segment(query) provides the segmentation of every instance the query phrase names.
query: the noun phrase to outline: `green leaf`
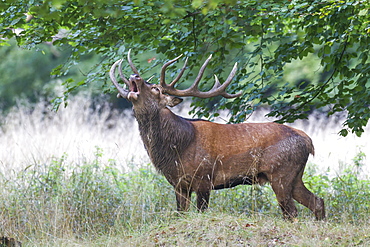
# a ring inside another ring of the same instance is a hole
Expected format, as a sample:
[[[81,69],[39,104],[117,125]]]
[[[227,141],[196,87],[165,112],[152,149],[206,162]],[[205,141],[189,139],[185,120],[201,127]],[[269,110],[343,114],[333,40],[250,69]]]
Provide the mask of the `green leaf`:
[[[370,29],[369,1],[291,1],[258,1],[212,0],[208,1],[140,0],[119,2],[107,0],[85,1],[49,0],[51,1],[2,1],[0,5],[4,11],[0,14],[0,36],[4,39],[0,43],[3,49],[7,49],[8,39],[15,37],[18,45],[30,49],[45,50],[39,47],[48,42],[56,51],[53,55],[60,53],[67,54],[62,64],[56,64],[52,74],[58,76],[65,76],[64,80],[71,79],[66,85],[66,99],[70,92],[78,88],[84,89],[85,84],[103,85],[102,92],[108,88],[104,82],[108,80],[106,73],[113,62],[126,54],[127,50],[120,47],[132,48],[142,73],[152,74],[159,73],[157,69],[167,61],[182,54],[189,57],[188,70],[184,73],[183,86],[191,84],[208,54],[214,54],[201,83],[204,88],[210,87],[208,81],[212,74],[216,74],[224,82],[234,63],[238,61],[238,72],[227,90],[231,92],[240,90],[245,93],[231,105],[218,98],[214,99],[218,109],[226,108],[232,110],[231,120],[242,121],[255,108],[268,105],[271,109],[271,115],[278,117],[281,122],[305,118],[312,109],[321,110],[328,113],[343,111],[348,117],[344,124],[349,131],[357,134],[368,121],[368,117],[361,118],[356,114],[370,105],[370,96],[366,94],[370,69],[369,63]],[[94,73],[87,73],[84,77],[76,79],[69,75],[70,71],[78,70],[81,60],[93,53],[101,57],[101,61],[82,71],[99,70]],[[209,100],[197,100],[193,110],[201,115],[209,115]],[[174,74],[180,69],[175,65],[169,69],[168,75]],[[33,18],[26,22],[24,13],[32,14]],[[23,31],[21,35],[15,34],[11,26]],[[326,111],[334,105],[334,111]],[[155,62],[147,63],[153,57]],[[128,69],[127,62],[123,67]]]

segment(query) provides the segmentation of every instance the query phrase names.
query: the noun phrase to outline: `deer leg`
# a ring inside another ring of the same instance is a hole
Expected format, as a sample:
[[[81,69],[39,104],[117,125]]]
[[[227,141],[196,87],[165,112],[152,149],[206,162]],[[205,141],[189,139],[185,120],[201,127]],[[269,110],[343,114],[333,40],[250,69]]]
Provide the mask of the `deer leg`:
[[[197,209],[202,212],[206,210],[207,209],[209,204],[210,190],[201,190],[203,191],[198,191],[196,192],[197,196]]]
[[[191,191],[187,189],[180,188],[176,188],[175,190],[177,205],[177,210],[180,211],[188,211],[191,199]]]
[[[293,189],[293,198],[298,202],[308,208],[314,213],[317,220],[321,220],[325,219],[325,211],[324,200],[318,197],[306,188],[302,181],[301,177],[298,177]]]
[[[296,206],[295,205],[292,196],[292,182],[290,181],[288,182],[283,179],[277,179],[272,178],[270,180],[272,188],[274,191],[280,207],[282,210],[285,219],[290,219],[294,218],[298,215]]]

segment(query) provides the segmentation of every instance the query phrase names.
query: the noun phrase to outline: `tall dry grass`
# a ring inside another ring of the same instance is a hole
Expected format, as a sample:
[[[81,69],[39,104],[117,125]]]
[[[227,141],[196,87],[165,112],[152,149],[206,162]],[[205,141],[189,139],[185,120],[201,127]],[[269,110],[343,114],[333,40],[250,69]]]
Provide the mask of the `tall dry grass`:
[[[0,169],[7,171],[21,169],[32,164],[46,163],[54,157],[60,157],[67,153],[67,162],[92,159],[97,147],[103,150],[103,162],[113,158],[121,169],[126,169],[132,164],[139,164],[148,163],[149,160],[139,136],[137,124],[133,117],[131,109],[120,112],[116,110],[112,110],[104,100],[93,102],[87,95],[81,95],[71,99],[67,108],[62,108],[57,112],[50,111],[50,106],[44,102],[40,102],[31,109],[24,104],[20,103],[1,121],[0,138]],[[315,157],[310,157],[309,162],[316,164],[321,171],[326,172],[329,168],[332,175],[337,174],[342,168],[342,164],[350,163],[357,153],[363,152],[367,155],[370,151],[370,123],[366,128],[361,138],[351,134],[346,137],[340,137],[338,133],[344,120],[343,116],[334,116],[329,119],[318,113],[310,116],[308,120],[299,120],[289,125],[303,130],[312,137],[315,147]],[[249,118],[247,122],[260,122],[273,121],[274,119],[264,117],[267,111],[262,109],[256,112]],[[184,117],[192,117],[187,114],[189,108],[187,103],[173,110]],[[370,174],[370,159],[365,159],[364,174]],[[224,123],[228,113],[223,112],[216,121]]]
[[[119,168],[126,169],[129,164],[144,164],[149,162],[139,136],[137,124],[133,119],[132,112],[128,110],[121,112],[112,109],[102,100],[93,103],[89,96],[80,95],[71,99],[67,108],[62,108],[57,112],[51,111],[49,105],[45,102],[40,102],[31,108],[23,103],[18,104],[2,121],[0,132],[0,170],[8,172],[13,170],[17,171],[33,164],[47,164],[55,157],[59,158],[65,155],[66,163],[93,160],[96,148],[103,150],[102,157],[103,163],[113,158]]]

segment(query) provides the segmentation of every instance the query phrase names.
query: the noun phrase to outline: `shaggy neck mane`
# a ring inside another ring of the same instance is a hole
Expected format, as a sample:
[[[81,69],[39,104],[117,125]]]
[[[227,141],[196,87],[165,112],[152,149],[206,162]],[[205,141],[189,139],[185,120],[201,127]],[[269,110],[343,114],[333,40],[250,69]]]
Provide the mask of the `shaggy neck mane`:
[[[178,172],[177,168],[181,162],[180,158],[182,154],[194,139],[194,127],[190,122],[174,114],[169,109],[165,108],[160,110],[156,109],[151,109],[147,111],[134,111],[134,113],[139,125],[140,134],[146,149],[154,165],[159,172],[173,176],[176,176]]]

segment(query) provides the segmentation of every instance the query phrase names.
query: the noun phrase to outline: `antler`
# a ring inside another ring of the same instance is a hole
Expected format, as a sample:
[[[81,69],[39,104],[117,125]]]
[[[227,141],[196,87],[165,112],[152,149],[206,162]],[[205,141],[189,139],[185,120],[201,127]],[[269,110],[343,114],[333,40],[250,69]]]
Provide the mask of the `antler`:
[[[202,98],[207,98],[214,97],[220,95],[226,98],[233,98],[242,95],[242,92],[235,94],[230,94],[225,91],[227,87],[231,82],[236,73],[237,68],[237,64],[236,62],[226,81],[222,85],[219,80],[215,74],[215,83],[211,90],[205,92],[199,91],[198,86],[200,81],[207,66],[212,56],[211,54],[202,66],[194,82],[188,89],[182,90],[176,89],[174,86],[176,82],[180,79],[183,74],[185,70],[188,59],[186,59],[185,63],[178,76],[169,84],[165,83],[165,71],[167,67],[177,61],[182,55],[181,55],[168,62],[162,66],[160,84],[163,88],[166,93],[177,96],[192,96]]]
[[[123,59],[119,59],[111,67],[109,75],[112,82],[117,89],[119,93],[120,94],[116,97],[120,96],[126,99],[129,93],[129,91],[128,90],[121,87],[117,81],[115,74],[118,65],[119,67],[119,72],[121,79],[126,83],[124,84],[129,85],[129,81],[126,79],[122,73],[122,71],[121,67]]]
[[[109,75],[112,82],[119,92],[119,96],[124,97],[122,98],[127,98],[129,91],[121,87],[117,81],[115,75],[117,67],[118,65],[118,69],[119,75],[122,81],[124,81],[127,86],[129,87],[129,82],[123,74],[122,69],[122,65],[123,59],[119,59],[111,67]],[[130,56],[131,50],[130,48],[127,55],[127,59],[131,68],[135,74],[139,75],[139,73],[137,69],[134,65]]]
[[[168,84],[165,81],[165,72],[168,66],[172,64],[182,57],[182,54],[174,59],[169,61],[162,66],[160,78],[160,84],[163,88],[164,92],[176,96],[192,96],[202,98],[208,98],[218,96],[220,95],[226,98],[233,98],[242,95],[242,92],[234,94],[230,94],[225,91],[227,87],[231,82],[236,73],[237,68],[237,64],[236,62],[226,81],[222,85],[219,81],[218,77],[214,75],[215,79],[215,83],[211,90],[204,92],[200,91],[198,88],[199,83],[208,64],[212,57],[212,55],[209,56],[202,66],[194,82],[188,89],[182,90],[176,89],[175,85],[179,80],[182,76],[186,68],[188,58],[186,58],[185,62],[180,72],[176,78],[172,82]],[[117,81],[115,76],[117,65],[119,70],[119,75],[122,80],[129,87],[130,83],[122,73],[122,63],[123,59],[120,59],[113,64],[110,70],[110,77],[112,82],[117,89],[121,97],[127,98],[129,91],[121,87]],[[137,69],[134,65],[130,57],[131,49],[130,49],[127,56],[127,59],[131,68],[135,74],[140,75]]]

